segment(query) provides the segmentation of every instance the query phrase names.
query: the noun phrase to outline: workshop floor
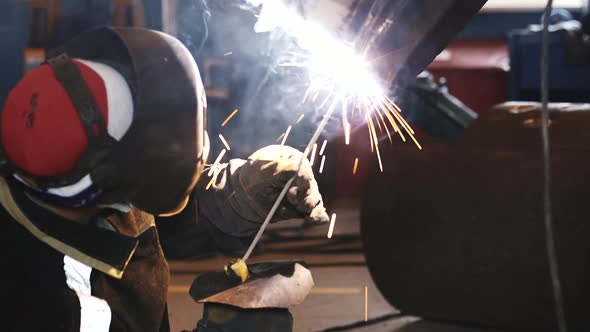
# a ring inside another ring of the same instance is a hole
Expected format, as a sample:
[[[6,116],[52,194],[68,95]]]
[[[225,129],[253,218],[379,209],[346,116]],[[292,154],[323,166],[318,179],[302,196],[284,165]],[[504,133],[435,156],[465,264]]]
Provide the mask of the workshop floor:
[[[279,244],[265,244],[261,253],[253,257],[251,261],[266,261],[280,259],[304,259],[309,266],[313,275],[315,286],[311,293],[302,304],[291,309],[294,319],[294,331],[299,332],[320,331],[331,327],[351,324],[365,319],[365,286],[367,290],[367,314],[369,319],[396,312],[395,308],[391,307],[377,289],[364,262],[364,257],[360,252],[361,244],[358,238],[344,243],[313,252],[306,250],[300,253],[288,251],[297,248],[313,246],[314,241],[283,241]],[[195,276],[205,271],[219,270],[229,261],[229,257],[213,257],[213,258],[191,261],[170,261],[171,275],[168,299],[172,332],[185,329],[191,331],[202,314],[202,305],[193,302],[187,292]],[[461,326],[427,321],[414,317],[401,317],[366,327],[346,330],[353,331],[413,332],[478,332],[482,330]],[[357,202],[345,201],[334,205],[333,209],[338,215],[334,232],[334,238],[359,233],[359,211]],[[306,237],[325,235],[328,227],[322,227],[303,231]],[[272,226],[275,228],[297,226],[299,222],[289,222],[289,225]]]

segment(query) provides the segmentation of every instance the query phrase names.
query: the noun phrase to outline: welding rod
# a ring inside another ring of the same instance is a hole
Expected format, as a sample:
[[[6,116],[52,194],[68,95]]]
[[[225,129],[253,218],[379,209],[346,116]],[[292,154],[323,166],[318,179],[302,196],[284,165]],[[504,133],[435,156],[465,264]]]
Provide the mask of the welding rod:
[[[297,171],[293,177],[286,183],[268,214],[266,218],[242,259],[245,263],[250,256],[252,252],[271,220],[287,192],[300,172],[303,161],[307,154],[302,154],[298,166]],[[335,98],[315,132],[304,151],[311,151],[311,147],[316,143],[321,133],[325,127],[335,108],[337,98]]]

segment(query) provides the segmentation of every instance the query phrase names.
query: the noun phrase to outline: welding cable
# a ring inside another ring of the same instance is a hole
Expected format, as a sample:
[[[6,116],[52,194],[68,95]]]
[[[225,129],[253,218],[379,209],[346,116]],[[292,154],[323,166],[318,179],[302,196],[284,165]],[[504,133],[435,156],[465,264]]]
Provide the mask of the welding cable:
[[[544,220],[547,256],[550,272],[554,301],[554,306],[559,332],[567,332],[567,328],[561,283],[560,281],[559,270],[552,219],[551,180],[551,174],[550,149],[549,144],[550,140],[548,131],[549,113],[548,107],[549,99],[548,62],[549,32],[549,23],[553,5],[553,0],[548,0],[544,13],[543,22],[541,59],[541,79],[542,125],[543,165],[544,175],[543,182],[544,204]]]
[[[318,331],[319,332],[328,332],[345,331],[364,327],[369,326],[390,320],[395,319],[402,318],[406,316],[405,314],[401,313],[392,313],[370,319],[366,321],[365,320],[356,322],[351,324],[333,327],[326,329]]]

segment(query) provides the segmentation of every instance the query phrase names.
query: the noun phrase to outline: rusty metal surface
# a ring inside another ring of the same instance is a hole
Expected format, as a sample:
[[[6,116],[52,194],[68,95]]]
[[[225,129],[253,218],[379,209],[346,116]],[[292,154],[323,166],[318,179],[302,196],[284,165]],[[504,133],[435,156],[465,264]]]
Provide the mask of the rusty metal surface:
[[[393,306],[410,314],[449,321],[502,328],[512,328],[545,331],[556,330],[544,238],[542,192],[542,172],[540,130],[537,125],[540,116],[535,104],[505,104],[483,113],[458,143],[422,139],[424,151],[418,151],[410,145],[395,144],[382,152],[384,174],[379,173],[376,164],[372,167],[364,194],[361,216],[363,240],[367,264],[379,289]],[[567,320],[571,331],[586,331],[586,319],[590,314],[586,301],[590,294],[588,263],[590,259],[590,225],[588,221],[590,189],[590,152],[587,144],[590,140],[590,113],[587,106],[551,105],[551,121],[554,218],[558,256],[565,299]]]

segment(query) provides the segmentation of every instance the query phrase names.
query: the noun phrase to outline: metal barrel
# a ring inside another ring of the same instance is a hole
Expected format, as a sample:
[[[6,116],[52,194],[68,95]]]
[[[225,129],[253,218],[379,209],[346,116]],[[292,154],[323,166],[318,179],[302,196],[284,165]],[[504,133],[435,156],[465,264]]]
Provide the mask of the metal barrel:
[[[383,295],[392,305],[409,314],[443,320],[498,328],[525,329],[535,331],[556,331],[556,325],[544,236],[542,188],[542,151],[538,126],[540,116],[536,104],[507,105],[483,113],[465,132],[461,140],[452,142],[422,138],[423,152],[408,144],[383,145],[382,157],[384,172],[380,173],[375,161],[370,171],[364,193],[361,216],[361,226],[365,255],[371,274]],[[590,141],[590,133],[585,129],[590,123],[590,107],[554,106],[551,114],[554,220],[557,252],[566,307],[566,316],[570,331],[584,331],[590,310],[586,302],[590,294],[588,263],[590,259],[590,224],[587,220],[590,192],[590,174],[587,170],[590,159],[585,142]]]

